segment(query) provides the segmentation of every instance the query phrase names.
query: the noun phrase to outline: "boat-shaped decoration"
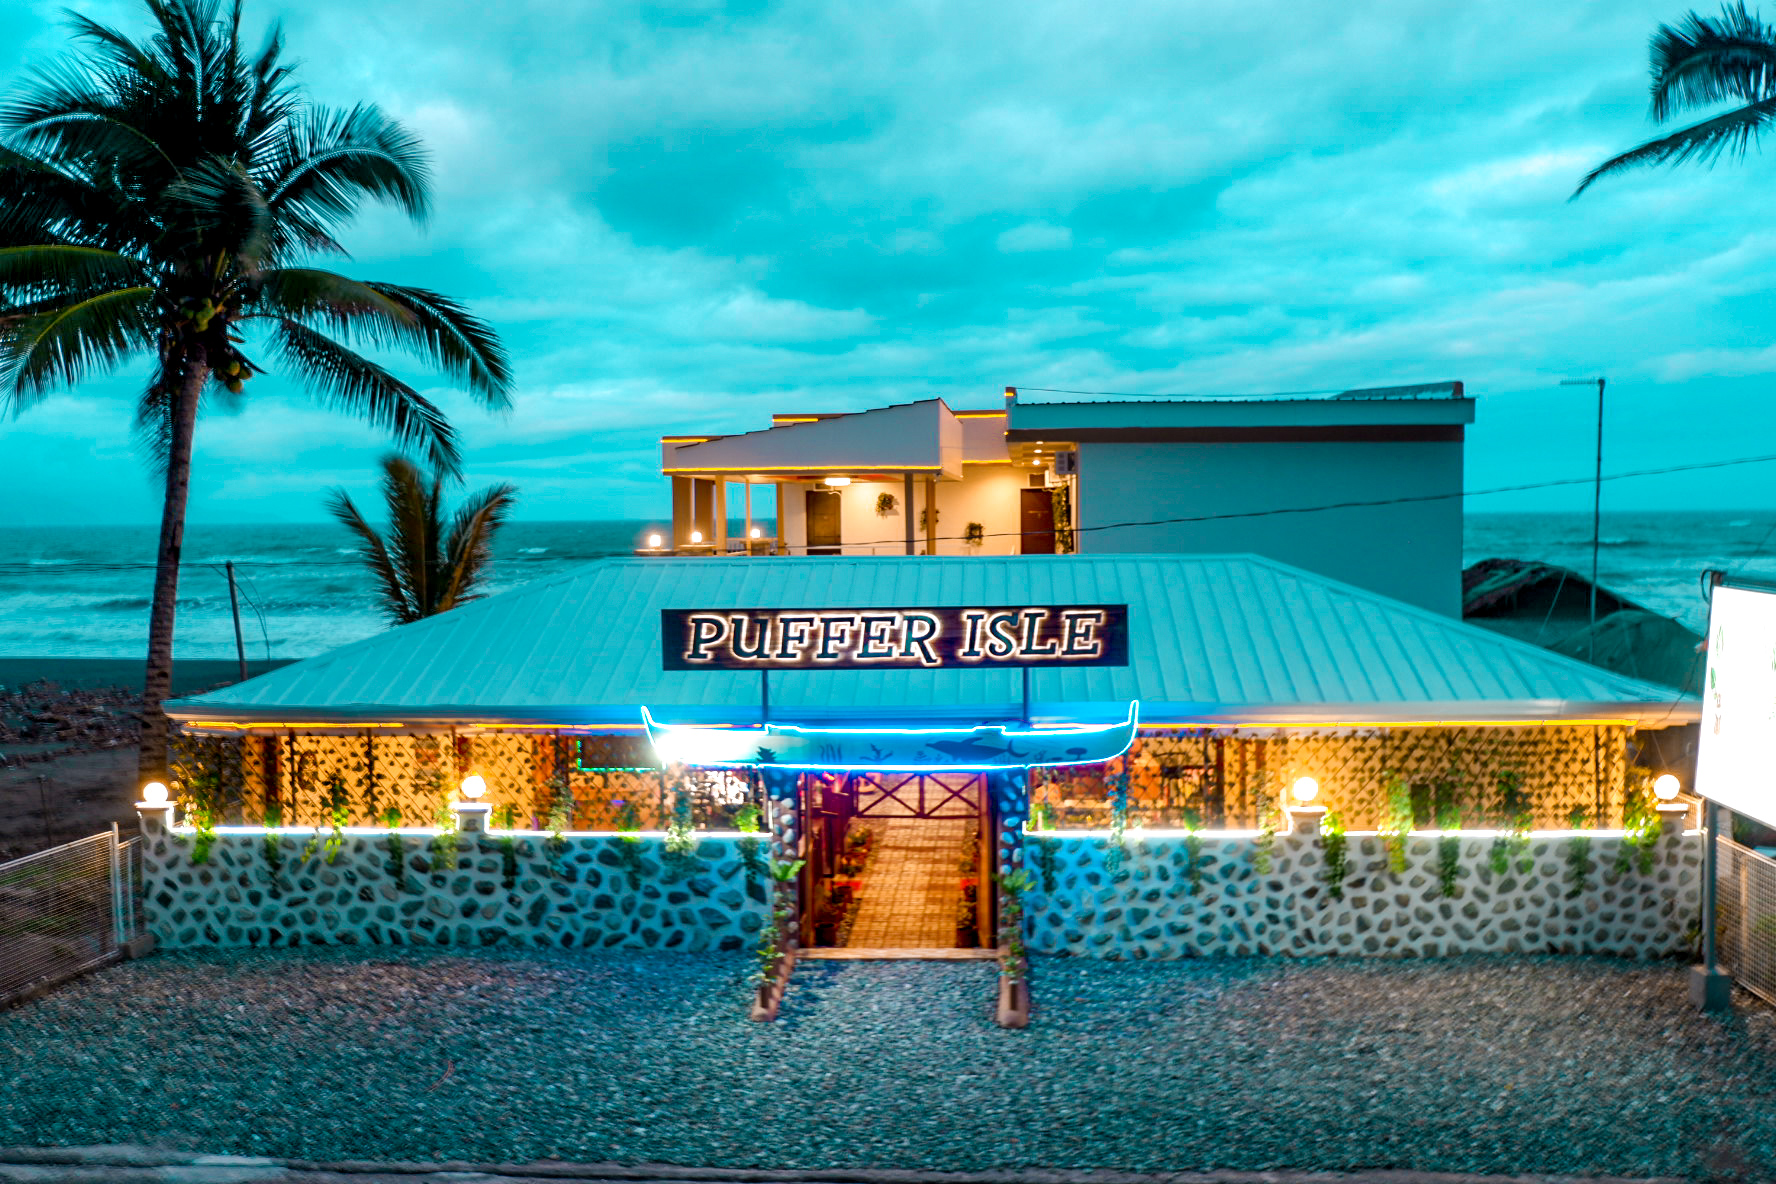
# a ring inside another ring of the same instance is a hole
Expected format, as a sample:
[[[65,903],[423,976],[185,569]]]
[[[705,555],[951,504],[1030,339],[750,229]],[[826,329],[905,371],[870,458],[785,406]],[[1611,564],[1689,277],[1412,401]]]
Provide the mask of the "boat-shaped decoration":
[[[810,728],[773,723],[757,728],[715,728],[659,723],[642,707],[643,722],[661,762],[699,767],[744,767],[773,766],[796,769],[868,769],[888,771],[977,770],[1094,764],[1116,759],[1129,747],[1137,725],[1138,703],[1130,702],[1126,721],[1104,726],[1030,729],[984,726],[968,729],[868,729]]]

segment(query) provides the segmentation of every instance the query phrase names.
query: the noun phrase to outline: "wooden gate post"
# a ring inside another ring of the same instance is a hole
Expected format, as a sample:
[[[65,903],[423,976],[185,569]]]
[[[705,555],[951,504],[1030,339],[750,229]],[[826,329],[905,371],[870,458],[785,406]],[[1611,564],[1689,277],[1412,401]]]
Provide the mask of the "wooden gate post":
[[[771,834],[770,855],[777,864],[789,864],[801,857],[803,824],[800,797],[800,776],[797,772],[764,766],[761,773],[767,797],[768,820]],[[799,880],[784,882],[773,879],[772,890],[777,900],[787,896],[792,915],[785,938],[785,948],[791,950],[799,946],[800,916],[802,905]]]
[[[998,900],[998,944],[1001,954],[996,1021],[1003,1027],[1022,1028],[1028,1024],[1030,1001],[1024,941],[1023,909],[1020,892]],[[996,810],[995,862],[998,876],[1005,879],[1024,870],[1024,828],[1029,809],[1028,774],[1025,769],[996,770],[987,775],[988,792],[992,793]]]

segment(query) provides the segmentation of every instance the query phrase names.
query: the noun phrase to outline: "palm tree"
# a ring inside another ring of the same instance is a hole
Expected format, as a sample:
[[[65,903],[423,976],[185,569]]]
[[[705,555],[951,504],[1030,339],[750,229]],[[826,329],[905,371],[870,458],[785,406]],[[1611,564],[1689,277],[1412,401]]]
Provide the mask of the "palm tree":
[[[1575,198],[1601,177],[1644,165],[1675,164],[1691,160],[1712,164],[1723,152],[1741,158],[1776,114],[1776,29],[1748,11],[1743,2],[1726,5],[1717,20],[1690,13],[1679,25],[1661,25],[1650,42],[1652,118],[1662,124],[1676,114],[1732,101],[1734,108],[1648,142],[1603,162],[1586,175],[1573,194]]]
[[[0,109],[0,405],[19,412],[53,392],[146,354],[150,370],[136,409],[136,427],[165,481],[150,623],[140,770],[144,778],[164,779],[174,616],[195,427],[200,409],[238,406],[247,382],[273,364],[326,404],[382,428],[448,475],[460,468],[455,437],[441,409],[353,346],[405,350],[441,370],[489,408],[507,408],[512,381],[504,351],[491,329],[445,296],[419,288],[353,279],[305,263],[317,256],[346,255],[334,236],[366,199],[390,203],[418,223],[428,214],[428,159],[415,136],[371,105],[339,111],[311,105],[293,83],[277,27],[254,54],[242,50],[240,0],[144,0],[154,29],[140,42],[80,15],[69,15],[84,54],[41,71]]]
[[[508,516],[515,502],[516,488],[504,483],[490,486],[464,500],[445,531],[442,504],[443,478],[425,475],[409,460],[393,453],[383,458],[383,491],[390,525],[386,540],[369,524],[343,489],[334,491],[328,505],[331,514],[361,539],[359,554],[379,584],[382,608],[393,624],[407,624],[482,597],[493,537]]]

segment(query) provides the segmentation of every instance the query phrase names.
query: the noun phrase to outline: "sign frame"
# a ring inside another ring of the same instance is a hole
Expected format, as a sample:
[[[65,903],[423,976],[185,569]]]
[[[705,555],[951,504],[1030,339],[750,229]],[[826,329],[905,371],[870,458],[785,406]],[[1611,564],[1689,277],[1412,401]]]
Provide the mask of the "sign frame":
[[[828,606],[817,608],[661,609],[661,659],[663,671],[912,670],[1017,670],[1128,666],[1128,604],[1003,604],[923,606]]]

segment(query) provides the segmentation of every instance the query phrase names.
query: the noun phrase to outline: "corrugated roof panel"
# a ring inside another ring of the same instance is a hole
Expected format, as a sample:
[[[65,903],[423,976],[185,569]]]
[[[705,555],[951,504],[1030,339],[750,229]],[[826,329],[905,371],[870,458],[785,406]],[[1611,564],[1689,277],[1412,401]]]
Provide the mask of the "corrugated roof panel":
[[[753,672],[666,672],[659,656],[661,608],[1124,603],[1130,607],[1131,665],[1033,672],[1032,689],[1037,718],[1117,719],[1129,698],[1143,701],[1143,718],[1158,722],[1294,722],[1415,719],[1631,718],[1675,722],[1696,718],[1694,702],[1670,710],[1670,692],[1433,613],[1254,556],[1114,555],[1090,556],[619,559],[591,565],[348,646],[210,694],[168,704],[177,717],[246,720],[358,718],[571,723],[634,723],[644,703],[665,719],[749,722],[759,710],[760,680]],[[778,671],[771,676],[772,715],[779,719],[901,721],[996,718],[1019,710],[1022,679],[1016,670]]]

